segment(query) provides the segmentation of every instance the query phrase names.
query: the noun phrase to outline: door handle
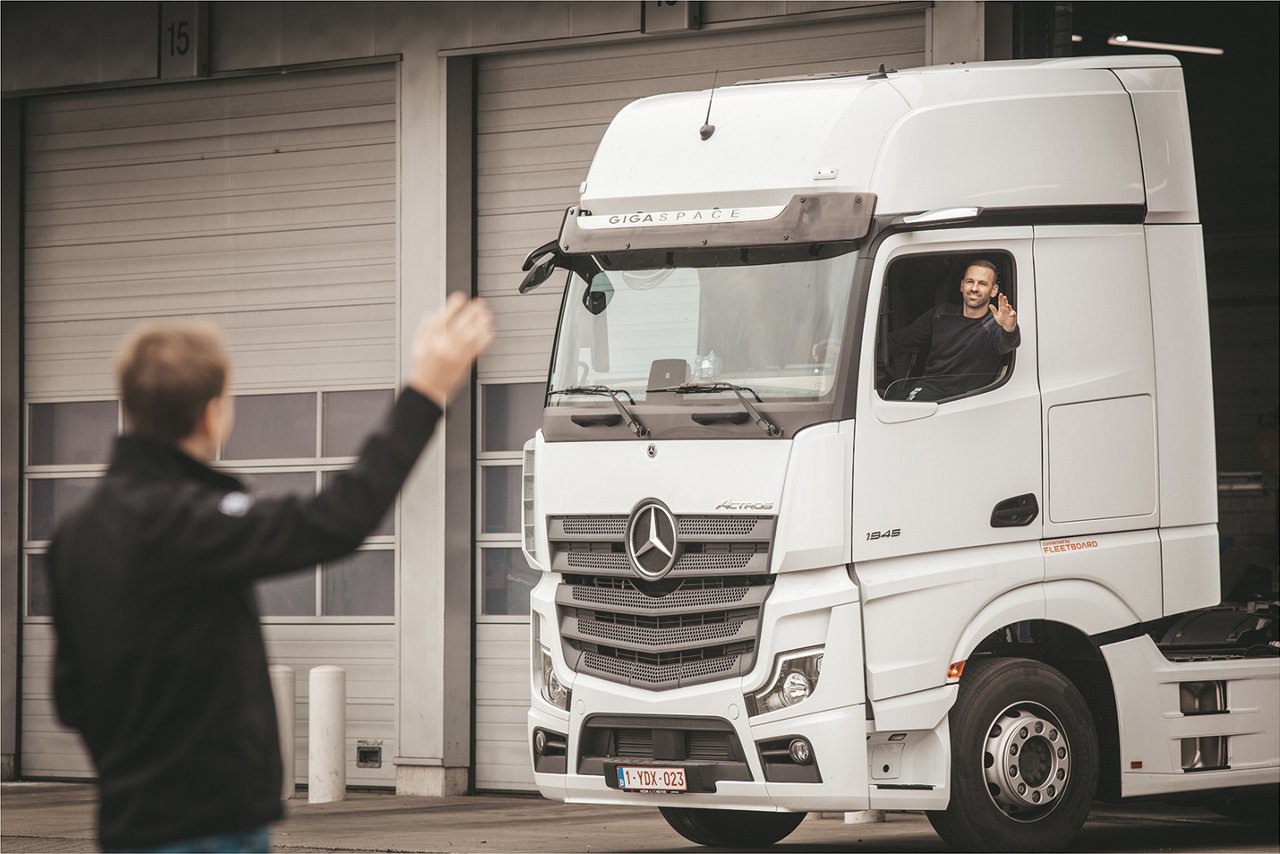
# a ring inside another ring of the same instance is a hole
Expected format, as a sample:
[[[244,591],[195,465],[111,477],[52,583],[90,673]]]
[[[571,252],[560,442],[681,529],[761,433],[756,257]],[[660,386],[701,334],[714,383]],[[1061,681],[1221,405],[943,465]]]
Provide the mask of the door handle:
[[[1028,493],[1000,501],[994,506],[990,520],[990,526],[996,528],[1025,526],[1031,523],[1038,515],[1039,510],[1036,495]]]

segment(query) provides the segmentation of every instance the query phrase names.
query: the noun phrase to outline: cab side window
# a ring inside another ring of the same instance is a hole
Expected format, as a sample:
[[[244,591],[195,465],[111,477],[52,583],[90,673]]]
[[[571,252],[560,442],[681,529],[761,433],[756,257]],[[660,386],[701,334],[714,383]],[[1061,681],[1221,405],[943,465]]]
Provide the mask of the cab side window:
[[[1002,384],[1011,373],[1021,337],[1016,314],[1016,285],[1013,259],[1006,251],[986,250],[904,256],[892,261],[887,270],[878,315],[876,349],[876,389],[884,400],[943,402],[988,391]]]

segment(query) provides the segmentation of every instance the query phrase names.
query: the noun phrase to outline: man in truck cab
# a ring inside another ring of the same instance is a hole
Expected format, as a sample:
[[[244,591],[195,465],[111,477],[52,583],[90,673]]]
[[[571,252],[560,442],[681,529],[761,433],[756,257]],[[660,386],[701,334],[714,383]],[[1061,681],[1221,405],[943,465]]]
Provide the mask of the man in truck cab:
[[[1004,294],[1000,293],[996,265],[989,260],[978,259],[968,265],[960,282],[962,304],[941,303],[905,327],[889,334],[889,351],[893,356],[929,348],[923,374],[893,383],[886,391],[886,398],[904,400],[937,400],[962,394],[989,384],[997,378],[1007,355],[1018,347],[1021,339],[1015,311]]]

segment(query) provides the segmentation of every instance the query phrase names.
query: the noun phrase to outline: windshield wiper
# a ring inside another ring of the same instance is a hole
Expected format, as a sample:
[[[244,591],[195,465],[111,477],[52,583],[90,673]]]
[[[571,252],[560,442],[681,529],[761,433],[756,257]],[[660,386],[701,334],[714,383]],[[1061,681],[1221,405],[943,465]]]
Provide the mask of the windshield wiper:
[[[630,393],[623,389],[615,389],[602,385],[591,386],[577,386],[561,389],[556,389],[549,392],[548,396],[574,394],[600,396],[609,397],[627,423],[628,428],[640,439],[648,438],[650,433],[623,405],[619,399],[619,395],[625,395],[632,406],[636,403]]]
[[[783,430],[763,415],[742,392],[748,392],[758,404],[763,402],[757,392],[752,388],[721,381],[709,383],[691,383],[669,388],[650,390],[661,392],[673,392],[679,394],[695,394],[731,391],[755,421],[756,426],[771,437],[778,437],[783,434]]]

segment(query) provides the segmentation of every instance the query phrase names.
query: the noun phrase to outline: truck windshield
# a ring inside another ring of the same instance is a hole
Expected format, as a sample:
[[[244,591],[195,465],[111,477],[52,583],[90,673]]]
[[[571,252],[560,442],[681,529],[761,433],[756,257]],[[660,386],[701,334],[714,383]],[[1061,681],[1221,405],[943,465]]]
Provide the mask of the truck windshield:
[[[835,385],[839,352],[852,291],[856,252],[828,258],[763,265],[687,267],[603,271],[588,282],[575,273],[571,276],[562,314],[551,380],[551,391],[598,385],[627,392],[636,402],[644,399],[646,390],[722,381],[748,387],[761,399],[815,400],[826,396]]]

